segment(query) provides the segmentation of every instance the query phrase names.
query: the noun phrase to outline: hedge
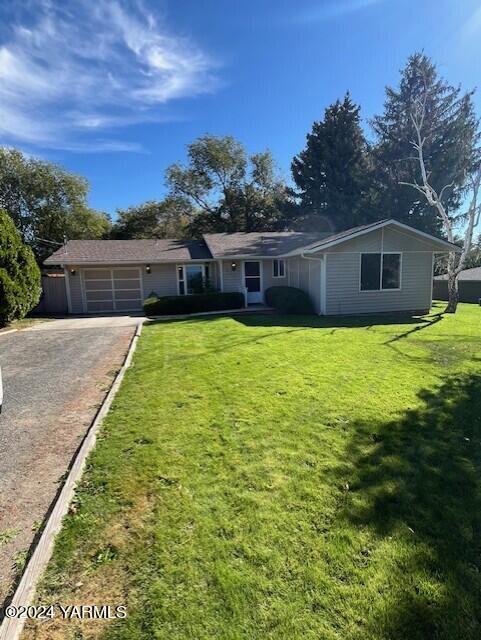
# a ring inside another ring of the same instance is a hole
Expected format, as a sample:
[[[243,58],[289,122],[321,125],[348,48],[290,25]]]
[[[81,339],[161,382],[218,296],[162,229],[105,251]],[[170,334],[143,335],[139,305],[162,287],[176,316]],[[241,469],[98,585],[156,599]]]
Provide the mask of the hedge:
[[[143,307],[145,314],[149,316],[156,315],[164,315],[187,314],[199,312],[216,311],[243,308],[245,304],[244,294],[235,292],[229,293],[212,292],[199,294],[171,296],[158,297],[156,296],[151,296],[144,301]]]
[[[0,209],[0,327],[5,325],[15,320],[23,318],[39,301],[41,292],[41,279],[40,272],[31,248],[23,243],[21,237],[9,215],[4,211]]]
[[[290,314],[314,314],[314,309],[312,303],[307,293],[300,289],[286,286],[275,286],[268,288],[265,292],[265,299],[267,304],[281,313]]]

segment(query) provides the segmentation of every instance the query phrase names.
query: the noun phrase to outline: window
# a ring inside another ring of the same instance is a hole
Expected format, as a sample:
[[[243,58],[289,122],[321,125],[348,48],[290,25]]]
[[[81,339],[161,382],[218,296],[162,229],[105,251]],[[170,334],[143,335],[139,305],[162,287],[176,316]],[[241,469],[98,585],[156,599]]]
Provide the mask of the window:
[[[285,277],[285,261],[282,259],[274,259],[273,262],[273,277],[276,278]]]
[[[365,291],[368,290],[380,290],[381,254],[361,254],[361,290]]]
[[[383,254],[382,286],[382,289],[400,289],[400,281],[401,271],[400,267],[401,261],[401,254],[397,253],[390,254]]]
[[[178,275],[178,287],[180,295],[193,294],[202,292],[204,288],[205,274],[204,265],[185,265],[183,266],[179,266],[177,271]]]
[[[360,287],[361,291],[398,290],[401,285],[401,253],[366,253],[361,255],[361,270]]]

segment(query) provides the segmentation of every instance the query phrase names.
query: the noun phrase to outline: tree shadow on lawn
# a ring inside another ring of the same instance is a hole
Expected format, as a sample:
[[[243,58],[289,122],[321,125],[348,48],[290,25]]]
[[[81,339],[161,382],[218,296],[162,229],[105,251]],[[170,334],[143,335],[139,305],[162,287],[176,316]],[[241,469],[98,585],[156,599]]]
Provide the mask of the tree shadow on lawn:
[[[232,316],[236,321],[250,327],[264,326],[277,327],[297,327],[319,329],[328,328],[333,329],[340,328],[361,328],[370,329],[376,326],[416,325],[419,329],[432,324],[431,319],[425,316],[406,314],[367,315],[349,316],[333,316],[299,315],[265,314],[253,315],[247,314]]]
[[[354,425],[354,436],[348,448],[347,465],[339,472],[346,483],[346,473],[350,473],[349,490],[340,516],[341,522],[346,519],[361,531],[367,529],[379,540],[386,556],[383,579],[387,586],[382,598],[375,602],[368,622],[374,637],[397,639],[472,639],[481,637],[481,374],[449,376],[436,391],[421,391],[422,408],[409,411],[400,420],[378,425],[377,430],[372,423]]]
[[[167,323],[210,323],[221,318],[230,318],[247,327],[275,327],[315,329],[332,328],[364,328],[369,329],[379,325],[416,325],[417,330],[433,324],[432,318],[428,316],[405,314],[342,316],[292,315],[272,313],[252,313],[246,312],[242,314],[231,314],[227,313],[207,316],[194,316],[190,318],[168,319],[157,319],[148,321],[148,326]]]

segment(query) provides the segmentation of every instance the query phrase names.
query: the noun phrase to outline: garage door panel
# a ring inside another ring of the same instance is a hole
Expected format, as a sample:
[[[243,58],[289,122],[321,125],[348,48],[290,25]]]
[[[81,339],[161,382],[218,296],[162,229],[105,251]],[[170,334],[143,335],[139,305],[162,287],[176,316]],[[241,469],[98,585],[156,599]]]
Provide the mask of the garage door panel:
[[[114,270],[114,280],[130,279],[137,280],[138,282],[139,276],[139,271],[135,269],[131,270],[125,269],[121,269],[123,270]]]
[[[115,290],[132,289],[140,289],[139,277],[136,279],[120,279],[114,280],[114,284]]]
[[[103,301],[101,300],[112,302],[113,298],[112,291],[86,291],[86,298],[88,302],[93,301]]]
[[[134,290],[132,291],[128,291],[116,292],[115,299],[116,301],[123,300],[140,300],[141,298],[141,292],[138,290]]]
[[[94,301],[88,301],[88,312],[113,312],[114,310],[113,303]]]
[[[116,303],[116,309],[119,311],[128,311],[140,309],[141,305],[141,301],[140,299],[138,300],[117,300]]]
[[[112,285],[111,280],[95,280],[91,281],[87,279],[85,281],[86,289],[87,291],[102,290],[112,290]]]
[[[98,280],[100,279],[111,280],[111,271],[108,269],[90,269],[85,272],[85,280]]]
[[[140,272],[136,269],[95,269],[84,271],[85,298],[88,312],[134,311],[142,308],[142,293]]]

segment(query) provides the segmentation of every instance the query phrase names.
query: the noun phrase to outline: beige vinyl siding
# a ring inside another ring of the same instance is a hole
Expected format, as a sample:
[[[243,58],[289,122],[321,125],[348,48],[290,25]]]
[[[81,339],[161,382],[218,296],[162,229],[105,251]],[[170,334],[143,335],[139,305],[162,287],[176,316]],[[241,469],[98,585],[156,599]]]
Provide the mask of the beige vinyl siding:
[[[263,274],[263,281],[264,291],[268,288],[274,286],[287,286],[287,264],[285,264],[285,277],[273,277],[273,260],[263,260],[263,266],[262,264]]]
[[[346,241],[325,250],[328,254],[335,253],[362,252],[417,251],[432,251],[434,248],[432,243],[427,239],[423,240],[416,235],[408,231],[401,230],[391,227],[386,227],[359,236],[351,240]]]
[[[392,251],[433,251],[433,246],[428,239],[424,240],[414,235],[408,231],[399,231],[393,228],[386,227],[384,230],[383,239],[383,251],[387,252]]]
[[[321,285],[321,278],[320,273],[321,269],[319,259],[307,259],[300,257],[294,257],[286,260],[287,264],[288,282],[288,286],[299,288],[308,293],[313,303],[316,313],[320,313],[321,301],[321,295],[320,291]]]
[[[288,283],[287,281],[288,286],[300,288],[300,266],[301,258],[297,257],[292,257],[287,260],[287,265]]]
[[[238,292],[243,290],[242,275],[242,260],[225,260],[222,262],[223,268],[223,290],[226,292]],[[235,271],[232,271],[231,265],[234,261],[237,266]]]
[[[217,263],[213,262],[205,263],[205,265],[208,266],[209,272],[209,277],[211,286],[219,290],[220,290],[220,282],[218,276],[218,272]]]
[[[327,253],[336,253],[357,252],[361,251],[366,252],[374,252],[382,250],[382,244],[383,230],[379,229],[362,235],[351,240],[347,240],[326,250]]]
[[[360,263],[360,253],[332,253],[327,256],[326,273],[326,314],[330,315],[341,314],[363,314],[396,311],[424,310],[429,308],[431,303],[432,263],[432,252],[408,252],[403,252],[402,259],[401,290],[394,291],[359,291]]]
[[[173,263],[168,263],[164,264],[151,264],[151,274],[146,273],[145,265],[141,266],[142,273],[144,294],[147,298],[152,292],[160,296],[177,295],[177,266]]]
[[[71,308],[70,312],[74,314],[79,314],[84,313],[83,299],[82,294],[82,285],[81,280],[82,276],[81,271],[78,266],[68,266],[67,270],[70,292]],[[75,275],[71,275],[71,270],[75,270]]]
[[[307,289],[314,307],[315,312],[319,314],[321,311],[321,264],[319,260],[306,260],[308,272],[308,289]]]
[[[298,287],[308,293],[309,293],[309,269],[308,260],[300,257],[299,262],[299,279],[298,277],[299,282]]]

